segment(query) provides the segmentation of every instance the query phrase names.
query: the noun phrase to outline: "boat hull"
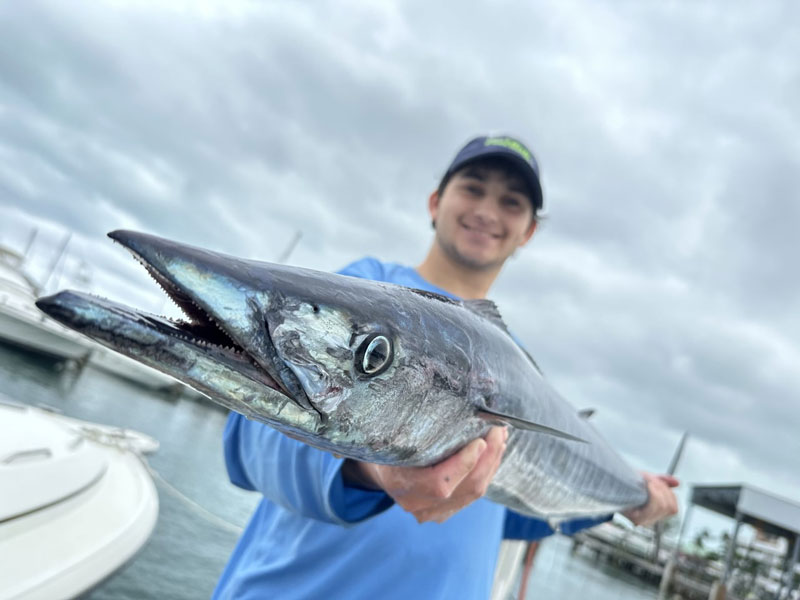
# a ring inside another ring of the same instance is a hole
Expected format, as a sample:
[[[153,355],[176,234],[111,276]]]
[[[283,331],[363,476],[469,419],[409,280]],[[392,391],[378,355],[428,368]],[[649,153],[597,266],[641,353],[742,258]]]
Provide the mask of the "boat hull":
[[[143,457],[112,442],[125,434],[119,430],[50,414],[31,407],[0,405],[0,431],[4,430],[10,442],[0,443],[0,554],[3,564],[0,574],[0,600],[21,600],[74,598],[95,586],[129,561],[150,537],[157,519],[159,505],[157,491]],[[155,441],[141,435],[146,444]],[[47,440],[48,446],[42,448],[42,440]]]

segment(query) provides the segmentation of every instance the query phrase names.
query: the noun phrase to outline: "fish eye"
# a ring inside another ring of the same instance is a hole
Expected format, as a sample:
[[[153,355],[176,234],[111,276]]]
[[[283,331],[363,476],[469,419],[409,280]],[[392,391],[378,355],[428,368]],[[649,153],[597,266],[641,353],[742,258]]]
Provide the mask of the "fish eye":
[[[362,373],[369,376],[374,376],[379,374],[386,370],[391,362],[393,357],[393,350],[391,342],[387,337],[381,334],[372,334],[363,341],[356,355],[356,367]]]

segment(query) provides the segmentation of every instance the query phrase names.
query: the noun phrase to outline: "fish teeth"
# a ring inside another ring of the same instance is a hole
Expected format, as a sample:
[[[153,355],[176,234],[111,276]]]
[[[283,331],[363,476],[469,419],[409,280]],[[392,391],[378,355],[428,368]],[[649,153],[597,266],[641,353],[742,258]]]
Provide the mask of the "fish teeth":
[[[188,298],[188,303],[206,318],[205,322],[194,319],[172,295],[171,291],[180,291],[176,289],[170,290],[167,285],[160,280],[156,271],[136,253],[132,253],[136,261],[143,266],[150,277],[166,295],[169,300],[184,316],[185,320],[162,316],[161,318],[177,327],[197,325],[212,324],[223,334],[230,344],[217,344],[191,335],[187,333],[181,333],[175,336],[184,341],[206,348],[223,350],[243,357],[246,353],[238,349],[235,342],[220,323],[193,299]]]
[[[164,293],[173,305],[192,323],[191,315],[190,317],[183,308],[172,296],[172,295],[165,285],[159,280],[154,269],[137,254],[133,253],[135,260],[144,267],[145,270],[151,278]]]

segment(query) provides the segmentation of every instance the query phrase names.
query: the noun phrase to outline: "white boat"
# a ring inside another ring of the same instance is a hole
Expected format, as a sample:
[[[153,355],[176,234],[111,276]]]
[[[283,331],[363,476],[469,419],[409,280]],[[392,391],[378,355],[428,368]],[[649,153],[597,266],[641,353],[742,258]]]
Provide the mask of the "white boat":
[[[13,403],[0,398],[0,600],[52,600],[74,598],[95,586],[129,561],[151,536],[158,514],[158,494],[142,454],[158,449],[158,442],[145,434],[70,418],[32,407]]]
[[[35,307],[34,302],[38,292],[37,284],[21,269],[23,256],[8,248],[0,246],[0,338],[19,346],[55,357],[76,360],[86,360],[93,349],[93,344],[79,335],[47,317]]]

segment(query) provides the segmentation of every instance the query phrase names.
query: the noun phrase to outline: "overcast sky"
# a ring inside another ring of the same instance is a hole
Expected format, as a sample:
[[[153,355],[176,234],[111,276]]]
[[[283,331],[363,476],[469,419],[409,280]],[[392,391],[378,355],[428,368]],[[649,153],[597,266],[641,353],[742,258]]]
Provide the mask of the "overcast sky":
[[[568,1],[456,3],[340,1],[336,2],[0,2],[0,243],[24,250],[31,228],[39,229],[27,268],[42,279],[64,235],[72,232],[62,276],[51,278],[51,285],[65,285],[84,262],[92,271],[92,291],[150,310],[162,310],[162,297],[141,268],[104,235],[115,228],[137,229],[241,256],[275,261],[301,231],[289,263],[328,271],[365,255],[415,265],[422,259],[432,238],[425,202],[454,153],[468,138],[485,133],[511,133],[526,141],[540,159],[548,218],[529,246],[509,263],[492,293],[507,321],[561,392],[576,406],[597,408],[596,425],[637,468],[664,470],[683,430],[692,436],[678,474],[688,483],[747,482],[800,501],[800,193],[800,10],[795,2]]]

